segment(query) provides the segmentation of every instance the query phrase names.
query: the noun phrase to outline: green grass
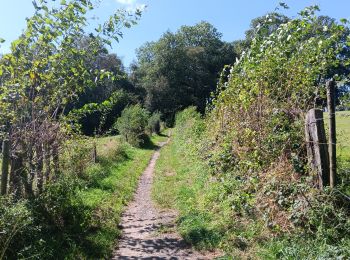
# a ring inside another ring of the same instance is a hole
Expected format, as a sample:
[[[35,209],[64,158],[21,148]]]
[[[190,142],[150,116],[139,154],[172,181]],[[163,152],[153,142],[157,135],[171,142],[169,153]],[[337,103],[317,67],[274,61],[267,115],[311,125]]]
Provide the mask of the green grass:
[[[336,117],[337,137],[337,141],[338,145],[337,154],[340,158],[344,158],[345,159],[350,160],[350,111],[342,111],[336,113]]]
[[[151,138],[152,142],[154,143],[158,143],[167,141],[167,138],[168,140],[170,133],[171,135],[171,129],[166,129],[162,131],[159,135],[153,134]]]
[[[121,214],[124,210],[126,205],[132,198],[140,176],[146,167],[153,153],[157,143],[167,138],[163,136],[153,136],[149,142],[142,148],[135,148],[127,144],[121,142],[120,137],[105,137],[96,139],[98,156],[96,164],[92,164],[86,171],[86,176],[84,177],[88,183],[85,189],[79,190],[78,195],[84,206],[90,209],[92,216],[92,222],[89,224],[90,228],[84,236],[80,249],[74,250],[69,254],[73,256],[80,255],[89,258],[109,258],[113,249],[116,245],[116,241],[121,232],[118,227]]]
[[[336,124],[337,146],[337,157],[341,160],[350,160],[350,111],[337,111],[336,114]],[[328,137],[329,115],[328,113],[327,113],[328,112],[324,113],[324,120],[326,129],[327,139]]]
[[[251,223],[245,226],[236,221],[231,208],[233,202],[226,198],[225,186],[219,180],[215,180],[209,171],[205,163],[184,150],[183,143],[174,135],[171,142],[167,146],[163,148],[155,170],[155,177],[152,192],[152,198],[160,208],[175,209],[179,212],[176,229],[187,242],[199,250],[207,250],[211,251],[220,249],[230,255],[219,259],[232,259],[231,255],[238,259],[245,258],[249,259],[253,251],[260,247],[260,242],[254,241],[260,239],[261,226],[260,223]],[[253,247],[250,251],[245,248],[249,246]],[[247,219],[246,223],[250,223]]]
[[[170,143],[163,148],[155,170],[155,178],[152,193],[153,199],[159,207],[175,209],[179,212],[176,228],[185,240],[200,250],[214,250],[219,249],[228,254],[223,259],[314,259],[318,258],[327,259],[340,255],[349,255],[348,248],[349,239],[346,237],[337,244],[332,242],[322,235],[315,237],[303,233],[283,236],[275,237],[266,226],[262,218],[255,218],[249,215],[245,216],[240,213],[235,215],[235,212],[240,212],[239,207],[245,205],[240,203],[245,201],[245,195],[240,188],[240,182],[229,176],[220,175],[219,178],[211,173],[206,162],[199,158],[193,147],[198,141],[194,138],[196,131],[194,130],[189,134],[186,127],[173,129],[174,134]],[[337,135],[339,147],[338,154],[341,162],[349,158],[350,126],[350,112],[338,112],[337,117]]]
[[[223,227],[220,223],[221,219],[215,220],[215,216],[209,210],[205,210],[205,201],[201,200],[206,190],[204,186],[208,178],[207,170],[202,162],[194,160],[185,153],[182,153],[178,143],[173,140],[163,149],[155,169],[155,178],[152,190],[152,197],[159,207],[170,209],[177,209],[180,213],[177,226],[178,230],[187,242],[191,244],[199,250],[211,250],[217,248],[224,237],[225,233]]]
[[[11,238],[9,246],[3,247],[0,240],[0,253],[4,250],[8,259],[28,258],[51,259],[109,259],[121,233],[119,225],[121,215],[128,203],[132,198],[140,176],[148,164],[153,152],[158,148],[157,143],[166,140],[167,136],[163,134],[159,136],[153,136],[140,148],[135,148],[121,141],[120,137],[106,137],[94,139],[87,138],[72,140],[68,142],[61,156],[61,162],[62,172],[55,182],[48,184],[40,195],[31,200],[26,200],[16,203],[9,201],[9,206],[0,207],[0,227],[10,222],[8,229],[12,230],[12,221],[21,223],[21,229]],[[93,163],[91,159],[93,142],[97,145],[97,162]],[[3,214],[9,208],[9,215]],[[22,206],[23,212],[18,211]]]

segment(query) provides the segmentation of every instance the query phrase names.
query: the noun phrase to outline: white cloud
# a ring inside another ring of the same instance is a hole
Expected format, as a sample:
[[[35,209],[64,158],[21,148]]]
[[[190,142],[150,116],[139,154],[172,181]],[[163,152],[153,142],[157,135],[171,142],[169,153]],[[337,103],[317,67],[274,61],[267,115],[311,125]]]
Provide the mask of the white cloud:
[[[135,4],[136,2],[136,0],[116,0],[117,2],[124,5],[131,6]]]
[[[114,0],[118,3],[122,5],[124,5],[125,9],[129,12],[136,12],[134,11],[139,10],[143,11],[146,7],[146,5],[144,4],[139,3],[138,0]]]

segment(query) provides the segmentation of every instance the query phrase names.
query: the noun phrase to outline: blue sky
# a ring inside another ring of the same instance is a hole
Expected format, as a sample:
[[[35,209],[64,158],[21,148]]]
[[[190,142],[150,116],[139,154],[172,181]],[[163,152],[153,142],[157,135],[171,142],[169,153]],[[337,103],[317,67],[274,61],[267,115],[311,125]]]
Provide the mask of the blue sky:
[[[123,59],[124,64],[128,66],[135,57],[135,49],[139,47],[145,42],[159,39],[166,30],[175,31],[182,25],[193,25],[201,21],[207,21],[213,24],[223,35],[224,41],[231,41],[243,38],[245,30],[249,27],[251,19],[265,14],[274,10],[278,4],[279,0],[101,0],[100,6],[96,11],[94,15],[102,22],[109,15],[118,8],[133,9],[140,6],[147,5],[139,24],[132,28],[124,30],[124,36],[119,43],[115,43],[111,51],[116,53]],[[25,27],[25,18],[31,16],[34,11],[30,0],[0,0],[0,38],[4,38],[6,41],[0,48],[0,53],[4,53],[9,51],[9,46],[11,41],[17,38]],[[325,14],[338,19],[343,18],[350,18],[350,0],[287,0],[285,1],[291,8],[283,13],[292,17],[305,7],[311,5],[318,4],[321,9],[321,14]]]

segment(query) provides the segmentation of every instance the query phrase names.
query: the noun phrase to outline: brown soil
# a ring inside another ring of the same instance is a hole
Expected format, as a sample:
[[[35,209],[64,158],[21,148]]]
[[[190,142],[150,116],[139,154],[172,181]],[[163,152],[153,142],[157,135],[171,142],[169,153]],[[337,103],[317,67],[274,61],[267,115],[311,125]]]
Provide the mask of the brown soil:
[[[118,243],[118,247],[115,251],[112,259],[202,259],[213,259],[213,256],[205,256],[200,253],[193,250],[178,234],[173,231],[176,212],[158,210],[154,205],[151,199],[151,189],[153,178],[153,174],[155,165],[160,154],[159,149],[153,154],[151,161],[141,177],[137,191],[134,198],[123,215],[121,221],[121,227],[124,233]],[[165,143],[160,144],[162,147]]]

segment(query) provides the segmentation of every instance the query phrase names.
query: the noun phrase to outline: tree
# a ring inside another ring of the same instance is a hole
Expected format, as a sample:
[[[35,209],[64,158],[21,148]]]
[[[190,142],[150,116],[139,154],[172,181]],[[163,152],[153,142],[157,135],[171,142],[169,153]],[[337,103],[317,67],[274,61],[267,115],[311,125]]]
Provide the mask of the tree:
[[[149,42],[143,45],[137,52],[138,60],[137,66],[134,66],[133,77],[138,77],[137,86],[145,89],[146,95],[144,101],[147,108],[151,111],[160,111],[169,121],[173,120],[175,112],[191,105],[196,105],[200,111],[204,112],[207,99],[212,91],[215,90],[218,73],[225,64],[230,64],[235,60],[234,45],[225,43],[221,39],[221,34],[210,24],[206,22],[202,22],[194,26],[183,26],[175,33],[167,32],[156,42]]]
[[[130,103],[136,103],[135,89],[132,83],[128,80],[128,76],[121,60],[116,54],[110,54],[104,45],[102,41],[97,42],[89,37],[85,37],[76,44],[81,49],[87,52],[95,52],[95,58],[84,60],[84,66],[89,70],[99,72],[107,71],[113,74],[113,76],[108,75],[97,80],[95,73],[91,74],[91,80],[95,83],[85,87],[83,92],[68,104],[65,110],[65,114],[70,114],[70,118],[74,117],[74,122],[79,122],[80,129],[84,135],[105,134],[112,126],[116,117],[120,116],[122,110]],[[77,118],[78,114],[81,118]]]
[[[103,24],[96,28],[96,35],[90,33],[87,39],[84,29],[87,23],[86,13],[94,8],[93,0],[79,0],[63,1],[50,7],[45,0],[32,1],[35,8],[35,14],[27,20],[27,27],[23,34],[11,46],[11,53],[3,56],[0,66],[0,75],[2,82],[0,89],[0,117],[1,135],[10,140],[10,166],[11,170],[10,183],[10,191],[15,194],[17,198],[34,195],[34,188],[39,192],[43,189],[43,185],[55,179],[59,173],[59,150],[62,142],[67,137],[64,122],[61,120],[66,106],[87,88],[107,77],[115,77],[112,71],[92,70],[86,65],[88,61],[95,60],[100,50],[100,44],[111,44],[112,39],[116,40],[122,35],[119,29],[124,26],[128,27],[136,21],[140,15],[139,11],[131,18],[128,13],[121,11],[114,14]],[[78,43],[83,43],[88,39],[88,48],[81,48]],[[37,182],[33,183],[36,177]]]

